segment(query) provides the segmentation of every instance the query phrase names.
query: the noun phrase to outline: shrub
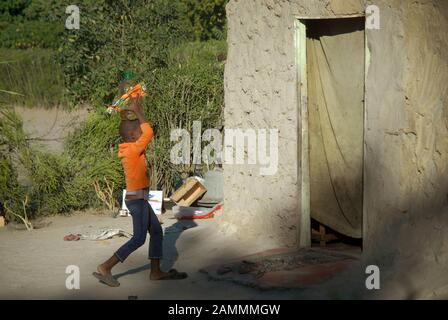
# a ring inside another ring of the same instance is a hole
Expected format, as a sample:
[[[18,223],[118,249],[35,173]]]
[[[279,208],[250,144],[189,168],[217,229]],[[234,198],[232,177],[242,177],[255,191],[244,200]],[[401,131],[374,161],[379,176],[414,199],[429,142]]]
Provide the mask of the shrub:
[[[18,220],[5,207],[16,213],[21,212],[24,199],[29,199],[26,209],[29,217],[60,213],[64,213],[89,207],[99,207],[103,205],[95,193],[94,183],[97,183],[101,187],[111,182],[117,185],[123,184],[120,164],[115,154],[96,148],[96,153],[93,153],[93,148],[79,155],[74,155],[74,150],[59,155],[43,152],[29,145],[27,135],[23,132],[22,121],[11,108],[5,108],[0,111],[0,200],[2,211],[6,216],[8,220]],[[102,123],[111,125],[111,122],[104,121]],[[103,137],[111,137],[108,133]],[[85,128],[89,129],[88,124]]]
[[[147,158],[150,162],[150,166],[153,188],[161,188],[169,193],[181,173],[191,174],[202,171],[203,167],[190,165],[175,165],[170,162],[170,151],[174,143],[169,141],[171,129],[178,128],[186,129],[192,134],[193,121],[201,121],[203,131],[208,128],[220,128],[222,124],[222,111],[224,102],[223,83],[224,64],[217,57],[225,55],[226,49],[225,42],[216,41],[202,42],[186,43],[172,50],[168,58],[169,67],[158,70],[148,79],[149,94],[144,103],[146,113],[154,128],[155,138],[148,151]]]
[[[226,23],[226,14],[225,7],[229,0],[210,0],[206,1],[202,0],[179,0],[184,6],[184,11],[188,18],[192,26],[194,35],[196,40],[224,40],[226,35],[225,31]]]
[[[24,21],[22,22],[18,22],[6,24],[3,24],[0,36],[0,42],[4,48],[26,49],[31,48],[57,48],[60,41],[60,36],[63,30],[63,24],[43,21]]]
[[[132,69],[139,75],[147,74],[155,70],[166,66],[165,58],[170,47],[178,44],[187,39],[191,33],[189,27],[187,19],[181,16],[177,1],[165,0],[137,0],[132,2],[126,1],[114,1],[98,0],[93,3],[89,1],[81,1],[80,8],[82,15],[82,27],[78,30],[65,30],[61,47],[60,62],[63,67],[69,94],[73,102],[107,103],[111,100],[110,92],[115,89],[120,80],[121,72],[127,69]]]
[[[56,60],[55,54],[52,50],[38,49],[22,50],[0,49],[0,66],[0,89],[21,93],[21,95],[13,95],[0,93],[1,102],[6,104],[48,107],[64,104],[64,81],[60,66]]]
[[[61,19],[64,11],[60,1],[50,0],[3,0],[0,4],[0,43],[3,48],[14,48],[18,49],[37,48],[58,48],[64,27]]]

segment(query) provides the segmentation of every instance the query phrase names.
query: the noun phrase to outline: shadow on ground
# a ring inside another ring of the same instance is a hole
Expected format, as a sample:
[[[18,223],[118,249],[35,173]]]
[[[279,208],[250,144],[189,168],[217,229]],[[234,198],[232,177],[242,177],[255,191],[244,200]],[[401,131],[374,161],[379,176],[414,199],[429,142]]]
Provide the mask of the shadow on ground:
[[[179,256],[176,244],[182,233],[186,230],[196,227],[197,223],[192,220],[180,220],[172,225],[164,229],[163,247],[164,257],[162,260],[161,265],[162,269],[167,271],[173,268],[178,257]],[[117,279],[130,275],[150,270],[150,262],[141,266],[127,270],[127,271],[117,274],[114,277]]]

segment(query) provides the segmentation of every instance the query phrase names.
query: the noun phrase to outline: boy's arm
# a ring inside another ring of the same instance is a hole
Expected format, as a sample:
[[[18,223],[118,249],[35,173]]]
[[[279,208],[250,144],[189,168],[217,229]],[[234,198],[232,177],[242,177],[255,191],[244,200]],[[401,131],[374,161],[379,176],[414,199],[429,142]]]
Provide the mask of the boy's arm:
[[[141,106],[139,102],[139,98],[132,100],[128,108],[128,109],[133,111],[136,115],[139,122],[142,134],[139,138],[134,144],[138,151],[136,152],[143,153],[146,147],[149,143],[153,137],[153,131],[151,127],[145,118],[143,113],[141,109]]]

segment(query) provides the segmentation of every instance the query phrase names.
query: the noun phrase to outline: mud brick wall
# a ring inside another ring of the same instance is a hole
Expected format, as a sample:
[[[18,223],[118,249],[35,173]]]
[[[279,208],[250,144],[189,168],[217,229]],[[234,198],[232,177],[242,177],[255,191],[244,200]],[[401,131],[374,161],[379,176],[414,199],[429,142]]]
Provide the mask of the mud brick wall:
[[[406,253],[413,247],[436,242],[426,232],[436,232],[438,251],[448,247],[447,237],[437,230],[447,219],[441,213],[448,200],[448,1],[440,0],[415,1],[399,0],[358,1],[302,0],[231,0],[227,6],[228,26],[228,57],[225,73],[225,128],[279,129],[279,163],[277,173],[272,176],[260,176],[258,165],[224,165],[224,185],[225,207],[222,219],[222,229],[235,231],[237,236],[243,238],[249,237],[271,242],[276,245],[294,245],[297,241],[299,196],[298,173],[298,130],[299,126],[296,53],[294,42],[294,17],[334,17],[362,13],[368,4],[375,4],[380,8],[381,30],[366,30],[371,61],[366,76],[364,203],[364,250],[374,255],[392,257],[398,252]]]

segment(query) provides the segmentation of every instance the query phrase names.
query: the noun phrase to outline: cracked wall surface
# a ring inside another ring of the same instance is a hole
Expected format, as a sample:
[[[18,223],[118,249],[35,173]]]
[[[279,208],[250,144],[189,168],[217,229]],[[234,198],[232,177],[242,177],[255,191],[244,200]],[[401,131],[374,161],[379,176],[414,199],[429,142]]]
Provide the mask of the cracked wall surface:
[[[448,1],[439,0],[427,1],[397,1],[371,1],[381,8],[381,31],[369,30],[367,35],[372,57],[366,84],[366,106],[365,203],[365,250],[367,254],[392,270],[408,270],[407,279],[395,282],[397,288],[420,292],[430,283],[437,287],[448,285],[441,268],[448,263],[448,216],[446,208],[448,203],[448,102]],[[392,273],[391,278],[399,275]],[[443,277],[437,278],[437,273]]]

